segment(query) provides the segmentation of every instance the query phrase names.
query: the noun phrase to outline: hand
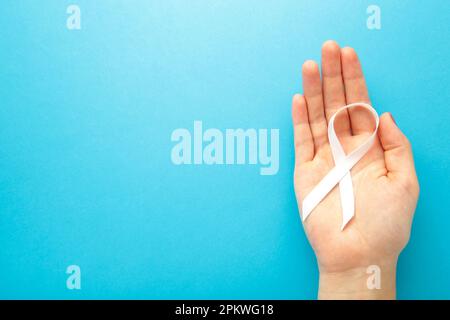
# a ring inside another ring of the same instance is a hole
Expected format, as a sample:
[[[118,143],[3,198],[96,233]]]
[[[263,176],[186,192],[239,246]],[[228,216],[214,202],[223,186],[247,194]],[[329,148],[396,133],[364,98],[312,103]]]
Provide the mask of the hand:
[[[305,221],[304,228],[316,255],[320,273],[319,298],[395,298],[395,275],[397,258],[409,240],[410,230],[419,192],[419,186],[415,171],[411,147],[408,140],[400,130],[389,113],[385,113],[380,118],[378,136],[371,150],[351,169],[355,200],[355,216],[341,232],[342,216],[338,185],[328,194]],[[302,71],[304,95],[294,95],[292,111],[295,141],[295,161],[294,184],[297,201],[300,209],[303,199],[334,166],[327,134],[327,125],[330,118],[339,107],[355,102],[370,102],[365,81],[357,54],[352,48],[341,48],[334,41],[326,41],[322,49],[322,78],[317,64],[313,61],[306,61],[303,65]],[[335,128],[342,145],[347,154],[363,143],[374,130],[374,121],[370,114],[362,108],[357,107],[340,113],[335,120]],[[381,290],[368,290],[366,283],[368,276],[366,270],[371,264],[381,267]]]

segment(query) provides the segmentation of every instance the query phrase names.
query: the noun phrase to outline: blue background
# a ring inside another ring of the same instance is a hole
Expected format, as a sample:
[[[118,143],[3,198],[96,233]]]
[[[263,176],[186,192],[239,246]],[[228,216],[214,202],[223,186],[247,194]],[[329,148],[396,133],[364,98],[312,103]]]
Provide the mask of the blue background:
[[[68,31],[66,25],[68,1],[4,1],[0,7],[0,298],[267,298],[299,299],[316,297],[318,278],[315,259],[299,221],[292,184],[293,156],[290,112],[292,95],[301,89],[300,68],[305,59],[320,59],[320,45],[329,38],[354,47],[361,57],[373,104],[379,112],[390,111],[413,144],[421,191],[410,243],[400,257],[398,272],[398,298],[450,298],[449,166],[449,32],[449,1],[194,1],[73,1],[81,7],[82,31]],[[192,129],[193,120],[202,120],[205,128],[280,128],[280,172],[274,176],[259,176],[259,166],[174,166],[170,161],[171,131],[183,127]],[[381,6],[382,30],[366,29],[366,7],[373,3]],[[82,290],[67,290],[65,269],[72,264],[81,266]]]

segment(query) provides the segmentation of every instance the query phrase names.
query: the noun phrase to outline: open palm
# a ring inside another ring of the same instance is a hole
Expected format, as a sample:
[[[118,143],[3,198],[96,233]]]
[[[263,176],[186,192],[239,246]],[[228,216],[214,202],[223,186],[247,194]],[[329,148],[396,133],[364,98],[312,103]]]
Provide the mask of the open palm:
[[[383,114],[380,118],[378,135],[372,148],[351,170],[355,201],[355,216],[341,232],[342,217],[340,197],[338,185],[328,194],[305,221],[304,227],[310,242],[316,254],[320,270],[326,272],[339,272],[354,268],[363,267],[388,259],[396,260],[409,238],[412,219],[418,196],[419,188],[415,171],[410,143],[397,126],[390,114]],[[322,78],[317,64],[312,61],[305,61],[302,70],[304,95],[294,95],[292,113],[294,128],[296,161],[294,176],[294,183],[297,200],[300,209],[303,200],[325,175],[335,166],[328,141],[327,126],[329,120],[336,110],[345,105],[356,102],[370,103],[366,85],[359,60],[353,48],[340,48],[334,41],[328,41],[322,47]],[[347,154],[363,143],[373,131],[375,125],[373,119],[365,109],[357,107],[342,111],[335,120],[336,132]]]

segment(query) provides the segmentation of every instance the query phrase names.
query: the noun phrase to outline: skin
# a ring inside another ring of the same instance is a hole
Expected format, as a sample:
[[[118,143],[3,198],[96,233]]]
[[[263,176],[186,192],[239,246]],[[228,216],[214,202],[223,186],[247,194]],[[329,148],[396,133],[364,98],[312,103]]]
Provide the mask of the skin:
[[[411,144],[396,124],[390,112],[381,115],[377,138],[371,149],[351,170],[355,200],[355,216],[341,232],[342,217],[339,190],[336,186],[313,211],[304,223],[304,229],[316,255],[320,274],[318,298],[323,299],[395,299],[395,276],[398,256],[409,240],[412,221],[419,193],[419,186],[414,165]],[[302,201],[317,184],[334,166],[327,134],[327,125],[330,118],[339,107],[355,102],[370,102],[366,84],[358,57],[354,49],[347,47],[342,49],[335,41],[328,41],[323,44],[321,74],[317,63],[308,59],[302,66],[303,93],[293,96],[292,114],[294,128],[295,156],[294,186],[300,213]],[[366,110],[356,107],[340,113],[335,121],[336,132],[347,154],[364,142],[374,129],[374,120]],[[369,265],[377,265],[381,271],[381,289],[370,290],[366,283],[370,275],[366,272]]]

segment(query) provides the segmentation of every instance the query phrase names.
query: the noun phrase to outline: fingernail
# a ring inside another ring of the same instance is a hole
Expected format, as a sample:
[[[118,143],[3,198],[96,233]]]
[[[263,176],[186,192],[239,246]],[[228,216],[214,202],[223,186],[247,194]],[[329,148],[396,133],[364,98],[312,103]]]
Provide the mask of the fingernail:
[[[397,124],[392,114],[392,113],[389,112],[389,114],[391,118],[394,123],[394,124],[398,125]]]

